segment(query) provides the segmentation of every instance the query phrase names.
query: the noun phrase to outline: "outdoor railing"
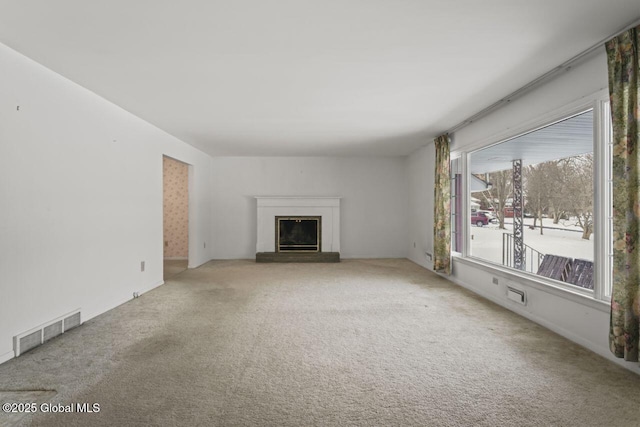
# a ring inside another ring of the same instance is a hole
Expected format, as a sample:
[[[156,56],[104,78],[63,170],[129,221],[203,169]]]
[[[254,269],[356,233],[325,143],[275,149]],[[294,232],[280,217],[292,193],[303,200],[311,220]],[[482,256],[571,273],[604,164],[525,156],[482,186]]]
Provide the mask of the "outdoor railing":
[[[523,260],[523,270],[532,273],[537,273],[540,265],[545,255],[529,246],[524,243]],[[513,234],[509,233],[503,233],[502,252],[502,264],[509,267],[514,267],[514,243]]]

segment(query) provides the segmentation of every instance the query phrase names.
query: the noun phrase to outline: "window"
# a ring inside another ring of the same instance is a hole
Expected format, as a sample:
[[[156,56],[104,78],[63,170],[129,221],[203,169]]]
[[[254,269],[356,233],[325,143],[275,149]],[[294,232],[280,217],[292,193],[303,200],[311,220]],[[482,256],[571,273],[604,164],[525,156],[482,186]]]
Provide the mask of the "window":
[[[613,185],[612,167],[613,151],[613,129],[611,119],[610,101],[604,101],[599,104],[601,117],[602,117],[601,126],[598,126],[600,146],[599,157],[602,161],[597,162],[599,174],[602,178],[596,192],[596,204],[599,208],[599,217],[603,218],[602,239],[598,238],[596,246],[599,250],[597,257],[601,260],[601,273],[599,279],[602,285],[595,290],[599,292],[598,298],[606,299],[611,298],[613,274],[612,268],[613,264],[613,205],[612,201]]]
[[[594,106],[529,132],[487,147],[468,153],[466,168],[468,196],[465,215],[460,215],[464,203],[460,203],[462,162],[452,162],[452,209],[453,249],[462,252],[462,244],[457,233],[462,233],[462,221],[466,222],[467,251],[465,255],[542,278],[559,282],[568,287],[594,293],[594,297],[604,299],[610,296],[611,270],[611,230],[612,222],[611,199],[611,135],[610,116],[607,102],[601,101]]]
[[[451,222],[452,252],[462,253],[463,239],[464,237],[462,223],[464,216],[462,206],[463,201],[462,182],[462,176],[461,157],[450,159],[450,163],[451,199]]]

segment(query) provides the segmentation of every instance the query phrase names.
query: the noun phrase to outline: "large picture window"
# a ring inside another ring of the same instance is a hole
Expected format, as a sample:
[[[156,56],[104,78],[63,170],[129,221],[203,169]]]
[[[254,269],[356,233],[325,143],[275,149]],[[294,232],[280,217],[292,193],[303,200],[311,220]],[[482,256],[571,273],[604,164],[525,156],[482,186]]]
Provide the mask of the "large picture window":
[[[451,248],[454,253],[461,253],[463,249],[463,241],[464,237],[462,224],[464,219],[464,213],[462,208],[463,204],[462,179],[462,166],[461,157],[450,159],[451,204],[450,202],[451,216],[451,231],[452,243]]]
[[[609,268],[610,197],[608,140],[606,132],[600,132],[601,122],[605,119],[606,107],[579,112],[532,131],[470,153],[467,162],[467,227],[468,247],[466,255],[508,268],[545,278],[588,292],[595,289],[598,297],[606,297],[609,292],[607,275],[602,273]]]

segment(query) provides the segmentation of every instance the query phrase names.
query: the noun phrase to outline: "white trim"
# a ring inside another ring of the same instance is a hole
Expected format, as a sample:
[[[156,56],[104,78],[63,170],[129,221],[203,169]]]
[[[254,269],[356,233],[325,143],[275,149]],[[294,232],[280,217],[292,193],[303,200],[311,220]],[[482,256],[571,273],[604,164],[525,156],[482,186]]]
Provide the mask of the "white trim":
[[[465,197],[464,196],[465,192],[462,190],[463,182],[463,177],[465,169],[463,166],[463,157],[459,155],[454,157],[450,157],[450,166],[456,165],[455,170],[450,171],[450,197],[452,202],[450,207],[451,235],[451,240],[450,244],[452,256],[455,255],[461,255],[464,247],[465,230],[463,224],[465,220],[463,205]],[[460,247],[458,248],[456,244],[457,236],[460,236]],[[458,181],[459,182],[460,190],[459,195],[456,191]],[[457,200],[460,200],[460,209],[456,208],[457,204]],[[458,217],[460,218],[458,227],[456,222]],[[455,175],[459,175],[459,177],[455,177]]]
[[[254,196],[257,201],[257,207],[289,207],[293,206],[300,207],[340,207],[340,196],[327,197],[309,196]]]
[[[500,306],[540,325],[564,337],[577,344],[640,376],[639,363],[627,362],[612,355],[608,349],[596,345],[592,342],[583,338],[576,334],[528,311],[525,306],[515,303],[509,305],[505,304],[508,300],[503,300],[499,299],[479,288],[468,285],[460,281],[453,277],[439,275],[442,277]]]
[[[461,156],[461,188],[462,193],[461,196],[462,231],[463,235],[461,253],[465,258],[469,254],[470,242],[470,217],[468,216],[470,212],[470,193],[468,167],[469,154]]]
[[[196,226],[197,222],[196,209],[195,174],[196,173],[195,166],[187,161],[180,159],[173,155],[163,152],[161,155],[161,165],[162,169],[161,182],[161,188],[163,196],[163,200],[161,210],[163,220],[162,233],[162,249],[164,254],[164,219],[165,215],[164,208],[164,195],[165,179],[163,166],[165,157],[169,159],[183,164],[187,166],[187,211],[188,216],[187,245],[188,252],[187,257],[168,257],[163,259],[179,259],[188,261],[188,268],[192,268],[190,264],[192,260],[197,252],[199,243],[196,238],[197,234]],[[204,242],[206,249],[206,239]]]
[[[188,250],[187,257],[187,268],[189,268],[195,258],[195,255],[199,249],[200,241],[196,238],[197,234],[197,227],[198,222],[196,206],[197,201],[195,188],[196,184],[195,176],[196,170],[194,165],[187,163],[188,168],[187,171],[187,186],[188,198],[187,202],[188,216],[188,227],[187,246]],[[206,249],[206,239],[203,243],[204,249]]]
[[[157,282],[148,287],[145,287],[137,291],[139,295],[139,296],[144,294],[164,284],[165,283],[164,280],[161,280]]]
[[[321,230],[321,252],[340,252],[340,211],[341,197],[337,196],[255,196],[257,208],[256,247],[256,252],[276,252],[275,232],[275,217],[280,216],[295,216],[299,215],[320,216],[322,221]]]
[[[14,351],[10,351],[1,355],[0,356],[0,364],[4,363],[14,358],[15,356],[15,355]]]
[[[605,140],[608,127],[603,120],[604,103],[608,100],[609,94],[607,89],[601,89],[576,101],[531,120],[519,126],[507,129],[452,153],[451,156],[459,156],[463,159],[462,170],[463,183],[462,187],[463,225],[463,249],[461,257],[455,257],[459,261],[468,262],[487,271],[494,272],[524,280],[536,288],[564,297],[564,295],[579,295],[584,300],[600,302],[592,307],[600,309],[603,303],[609,310],[610,300],[603,290],[603,284],[609,280],[605,274],[611,266],[603,242],[611,238],[606,228],[606,214],[607,204],[601,203],[602,200],[611,200],[606,189],[601,188],[608,169]],[[576,289],[552,280],[496,265],[472,256],[468,216],[470,201],[469,183],[470,173],[468,166],[471,155],[475,152],[504,142],[559,122],[590,109],[594,111],[594,136],[593,147],[595,168],[594,173],[594,269],[594,291]],[[553,290],[562,290],[560,294]]]
[[[455,257],[454,261],[473,266],[479,268],[496,276],[525,285],[550,294],[606,313],[609,311],[610,306],[609,302],[593,298],[593,293],[588,290],[568,285],[542,277],[489,263],[477,258],[466,257]]]
[[[161,280],[150,286],[142,288],[138,290],[134,290],[129,294],[125,297],[119,298],[110,304],[110,309],[93,312],[89,312],[83,313],[82,322],[83,324],[92,319],[98,316],[114,309],[118,307],[135,299],[132,293],[137,291],[140,296],[160,286],[165,284],[165,280]]]
[[[596,101],[608,96],[608,90],[604,88],[582,97],[578,100],[544,114],[538,117],[525,122],[517,126],[508,128],[495,134],[459,149],[453,150],[451,156],[459,156],[467,154],[495,145],[550,125],[571,116],[592,108]],[[455,148],[455,134],[453,134],[452,139]]]
[[[594,293],[594,298],[601,300],[609,300],[611,296],[607,296],[606,291],[612,285],[612,264],[609,256],[610,244],[612,237],[609,230],[609,214],[612,201],[612,196],[609,189],[608,180],[612,159],[608,152],[610,121],[604,116],[608,110],[605,105],[609,100],[608,96],[603,96],[597,100],[594,109],[594,176],[594,255],[596,260],[594,277],[596,282]]]

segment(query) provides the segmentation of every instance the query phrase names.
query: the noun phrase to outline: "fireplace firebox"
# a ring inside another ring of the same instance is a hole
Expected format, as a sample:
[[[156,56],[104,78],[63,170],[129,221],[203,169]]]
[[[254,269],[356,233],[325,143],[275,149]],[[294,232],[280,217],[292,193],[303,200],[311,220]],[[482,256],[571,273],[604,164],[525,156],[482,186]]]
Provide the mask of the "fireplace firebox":
[[[321,252],[321,216],[276,216],[276,252]]]

